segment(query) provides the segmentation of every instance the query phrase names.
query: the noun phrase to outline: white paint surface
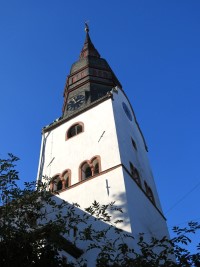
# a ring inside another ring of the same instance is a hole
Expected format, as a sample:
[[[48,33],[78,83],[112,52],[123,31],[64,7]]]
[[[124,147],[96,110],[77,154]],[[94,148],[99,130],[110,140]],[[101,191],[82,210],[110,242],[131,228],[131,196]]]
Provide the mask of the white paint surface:
[[[129,102],[123,92],[119,89],[118,93],[113,92],[113,99],[110,98],[88,110],[80,114],[49,132],[44,135],[43,143],[45,139],[44,149],[40,161],[43,161],[43,165],[39,166],[39,170],[43,169],[41,174],[51,177],[62,172],[67,169],[71,169],[71,185],[75,185],[74,186],[60,193],[58,197],[66,200],[71,203],[77,202],[83,209],[91,205],[94,200],[104,204],[115,201],[117,206],[121,207],[124,212],[119,219],[124,221],[120,226],[123,230],[133,234],[137,238],[139,233],[144,232],[147,237],[154,236],[161,237],[168,234],[166,223],[161,214],[162,212],[156,188],[150,167],[143,139],[133,116],[132,122],[127,117],[121,105],[124,101],[131,111]],[[103,172],[96,176],[83,182],[79,182],[79,169],[80,165],[83,161],[88,160],[97,155],[101,157],[101,171]],[[70,126],[77,122],[83,122],[85,131],[65,141],[66,133]],[[142,183],[142,191],[131,177],[129,173],[122,167],[122,163],[129,172],[129,162],[132,162],[139,171]],[[150,186],[153,192],[157,209],[148,198],[145,193],[144,180]],[[131,136],[137,144],[137,150],[132,146]],[[106,180],[107,180],[109,188],[106,187]],[[104,135],[100,138],[104,131]]]

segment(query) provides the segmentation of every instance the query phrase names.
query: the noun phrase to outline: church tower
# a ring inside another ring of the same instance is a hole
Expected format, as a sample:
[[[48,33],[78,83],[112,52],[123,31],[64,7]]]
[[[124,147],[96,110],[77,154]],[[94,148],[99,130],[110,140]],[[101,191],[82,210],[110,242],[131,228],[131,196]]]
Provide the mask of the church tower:
[[[45,176],[51,177],[50,190],[59,193],[58,197],[66,200],[71,203],[77,203],[83,208],[89,207],[94,200],[104,204],[114,201],[117,206],[123,209],[122,217],[123,221],[122,229],[135,236],[142,232],[161,237],[168,235],[166,221],[162,211],[152,172],[149,164],[147,146],[130,102],[117,78],[106,60],[102,58],[90,39],[88,26],[86,24],[86,38],[78,61],[73,64],[65,84],[62,116],[43,128],[39,167],[38,172],[38,180]]]

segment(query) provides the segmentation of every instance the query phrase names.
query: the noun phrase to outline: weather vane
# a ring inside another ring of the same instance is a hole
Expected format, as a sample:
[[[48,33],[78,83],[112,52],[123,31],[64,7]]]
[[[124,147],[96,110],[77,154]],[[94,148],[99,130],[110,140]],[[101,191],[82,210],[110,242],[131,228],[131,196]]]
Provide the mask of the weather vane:
[[[86,21],[85,24],[85,31],[88,32],[89,32],[89,26],[88,25],[89,21]]]

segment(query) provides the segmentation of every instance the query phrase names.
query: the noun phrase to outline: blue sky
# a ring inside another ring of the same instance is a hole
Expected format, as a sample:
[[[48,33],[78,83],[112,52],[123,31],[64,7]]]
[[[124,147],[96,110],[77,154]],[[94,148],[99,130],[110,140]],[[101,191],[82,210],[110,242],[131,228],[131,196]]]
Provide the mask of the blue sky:
[[[155,178],[163,209],[168,221],[169,228],[174,225],[184,226],[185,222],[192,220],[200,220],[199,196],[200,192],[200,176],[199,172],[200,162],[200,125],[199,121],[200,111],[200,1],[172,0],[129,0],[125,1],[115,0],[104,1],[80,0],[73,1],[61,0],[57,1],[49,0],[37,1],[33,0],[0,0],[0,108],[1,120],[0,143],[0,157],[5,157],[7,152],[11,152],[21,158],[18,166],[22,181],[32,180],[36,178],[40,147],[42,127],[48,124],[61,115],[64,84],[72,63],[77,60],[85,38],[84,27],[84,21],[89,20],[91,38],[101,56],[107,60],[120,81],[132,104],[138,120],[147,142],[149,149],[149,157]]]

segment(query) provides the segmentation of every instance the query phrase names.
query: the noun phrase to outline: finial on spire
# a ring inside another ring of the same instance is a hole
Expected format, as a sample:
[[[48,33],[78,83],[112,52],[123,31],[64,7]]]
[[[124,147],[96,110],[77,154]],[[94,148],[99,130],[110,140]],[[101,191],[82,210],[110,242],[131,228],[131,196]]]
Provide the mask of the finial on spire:
[[[90,38],[89,33],[89,29],[88,22],[90,21],[85,21],[85,30],[86,34],[83,48],[82,49],[80,55],[80,59],[83,58],[85,58],[89,56],[100,58],[100,55],[94,46]]]
[[[88,33],[89,31],[88,21],[86,21],[85,24],[85,32]]]

